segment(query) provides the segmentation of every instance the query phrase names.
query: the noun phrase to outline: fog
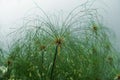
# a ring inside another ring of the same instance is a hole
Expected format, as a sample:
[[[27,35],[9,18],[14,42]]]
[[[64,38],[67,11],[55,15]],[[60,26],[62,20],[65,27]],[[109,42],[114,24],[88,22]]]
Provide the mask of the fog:
[[[36,7],[35,3],[37,3],[39,6],[40,7],[47,13],[51,12],[52,13],[62,10],[64,12],[68,12],[72,10],[72,9],[78,5],[85,3],[88,0],[0,0],[0,34],[3,36],[1,37],[3,40],[7,37],[7,33],[8,34],[15,28],[17,27],[13,26],[21,21],[22,21],[23,17],[31,11]],[[119,46],[120,44],[119,39],[120,41],[120,34],[119,36],[120,30],[119,32],[120,26],[119,28],[120,22],[120,0],[95,0],[95,2],[93,6],[94,7],[99,9],[100,10],[100,14],[102,15],[104,20],[108,27],[112,29],[115,32],[116,36],[116,40],[117,44],[115,44]]]

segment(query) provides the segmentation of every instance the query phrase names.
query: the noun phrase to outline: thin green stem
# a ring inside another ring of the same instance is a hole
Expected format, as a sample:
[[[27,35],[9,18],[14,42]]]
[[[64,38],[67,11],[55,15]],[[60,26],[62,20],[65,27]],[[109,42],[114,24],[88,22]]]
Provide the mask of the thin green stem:
[[[53,74],[55,66],[56,58],[57,60],[58,49],[59,45],[57,45],[55,51],[53,63],[52,67],[51,72],[50,80],[54,80]]]
[[[41,62],[42,60],[42,65],[41,63],[42,67],[43,70],[44,66],[43,68],[44,60],[44,52],[43,50],[41,54],[42,56],[41,55],[42,59]],[[41,80],[43,80],[43,79],[44,75],[43,77],[43,72],[41,72]]]

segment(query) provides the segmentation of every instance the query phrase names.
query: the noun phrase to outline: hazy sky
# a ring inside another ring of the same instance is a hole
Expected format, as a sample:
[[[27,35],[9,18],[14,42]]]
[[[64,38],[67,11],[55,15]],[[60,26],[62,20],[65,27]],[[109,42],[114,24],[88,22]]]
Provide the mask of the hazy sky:
[[[3,35],[6,34],[7,34],[12,30],[10,29],[14,27],[15,23],[20,22],[24,16],[28,13],[30,13],[28,12],[33,10],[36,6],[33,2],[34,1],[45,11],[48,12],[61,11],[59,10],[68,11],[72,10],[75,6],[76,6],[85,2],[86,2],[86,0],[0,0],[0,30]],[[113,31],[116,33],[117,37],[117,41],[119,42],[118,46],[119,45],[120,45],[119,39],[120,41],[120,30],[119,32],[120,28],[120,8],[119,10],[120,6],[120,0],[96,0],[96,2],[94,4],[96,8],[105,9],[105,12],[102,12],[103,10],[101,12],[101,14],[103,17],[108,26],[113,29]]]

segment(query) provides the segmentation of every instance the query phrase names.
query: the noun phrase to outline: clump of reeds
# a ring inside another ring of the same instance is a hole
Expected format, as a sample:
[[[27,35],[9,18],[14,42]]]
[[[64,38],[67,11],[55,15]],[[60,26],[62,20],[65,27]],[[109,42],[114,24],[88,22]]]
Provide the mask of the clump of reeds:
[[[20,38],[12,45],[9,51],[8,59],[8,71],[10,67],[10,71],[8,79],[13,78],[17,80],[17,79],[28,80],[113,80],[116,73],[118,73],[116,68],[115,67],[115,63],[117,63],[117,60],[115,54],[116,51],[111,43],[109,31],[102,22],[99,21],[99,17],[96,12],[96,9],[88,9],[83,7],[83,6],[77,6],[79,7],[74,8],[68,15],[61,18],[61,16],[48,16],[44,11],[39,8],[43,13],[46,16],[40,16],[40,18],[36,18],[32,20],[28,20],[26,24],[23,24],[24,27],[21,28],[18,33],[21,34]],[[80,7],[82,7],[82,10],[80,10]]]

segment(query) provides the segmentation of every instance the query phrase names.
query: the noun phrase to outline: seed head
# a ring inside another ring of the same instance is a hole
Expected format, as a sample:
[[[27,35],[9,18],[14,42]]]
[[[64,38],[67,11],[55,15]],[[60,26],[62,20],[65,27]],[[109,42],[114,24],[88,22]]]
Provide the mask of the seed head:
[[[106,47],[105,45],[106,49],[110,50],[110,45],[106,45]]]
[[[108,57],[107,60],[110,65],[112,65],[113,59],[112,57]]]
[[[93,26],[93,30],[96,31],[97,31],[97,27],[95,26]]]
[[[8,67],[9,66],[13,63],[9,60],[7,62]]]
[[[46,48],[46,46],[42,45],[41,47],[40,45],[40,50],[45,50]]]
[[[97,26],[98,25],[94,24],[92,26],[93,31],[97,31]]]
[[[109,62],[110,61],[113,61],[113,58],[112,57],[108,57]]]
[[[94,46],[92,49],[93,54],[97,53],[97,51]]]
[[[63,43],[63,38],[56,38],[55,43],[55,44],[60,45]]]
[[[120,75],[118,75],[113,79],[116,80],[120,80]]]
[[[120,80],[120,75],[116,77],[119,79],[117,80]]]

